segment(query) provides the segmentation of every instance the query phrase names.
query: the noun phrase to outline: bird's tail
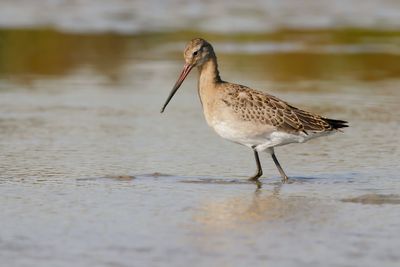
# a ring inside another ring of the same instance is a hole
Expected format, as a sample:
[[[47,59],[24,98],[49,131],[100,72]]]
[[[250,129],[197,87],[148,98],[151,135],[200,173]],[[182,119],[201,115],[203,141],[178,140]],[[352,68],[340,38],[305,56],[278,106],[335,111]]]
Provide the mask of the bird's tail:
[[[338,129],[342,128],[349,127],[348,122],[343,120],[339,120],[333,119],[323,118],[323,120],[327,122],[332,128],[337,130]]]

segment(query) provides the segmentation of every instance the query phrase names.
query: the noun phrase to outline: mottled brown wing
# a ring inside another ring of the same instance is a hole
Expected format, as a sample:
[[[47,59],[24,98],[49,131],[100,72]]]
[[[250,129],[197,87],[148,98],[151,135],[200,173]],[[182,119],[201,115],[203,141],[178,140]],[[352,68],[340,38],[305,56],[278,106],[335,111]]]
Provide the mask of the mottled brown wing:
[[[332,130],[332,128],[328,121],[326,121],[326,119],[319,116],[303,110],[294,107],[290,107],[292,108],[292,112],[295,114],[302,124],[303,125],[303,129],[307,132],[307,131],[316,132],[320,132]]]
[[[235,111],[235,112],[241,116],[243,120],[257,122],[263,124],[267,124],[272,125],[285,132],[296,133],[302,132],[307,133],[307,131],[316,132],[325,131],[331,129],[330,125],[320,117],[311,113],[298,109],[294,107],[274,96],[248,88],[243,86],[231,84],[227,99],[222,100]]]

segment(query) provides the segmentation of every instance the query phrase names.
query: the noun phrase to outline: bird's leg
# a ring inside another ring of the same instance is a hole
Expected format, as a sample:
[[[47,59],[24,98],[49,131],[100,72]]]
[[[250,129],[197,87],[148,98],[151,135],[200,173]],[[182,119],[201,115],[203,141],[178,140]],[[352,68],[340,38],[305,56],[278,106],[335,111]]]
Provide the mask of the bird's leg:
[[[273,160],[281,175],[282,179],[282,180],[285,184],[288,180],[288,178],[284,171],[280,165],[279,161],[277,159],[273,150],[272,149],[271,155]]]
[[[257,166],[257,170],[256,174],[250,177],[249,180],[252,181],[258,181],[258,178],[262,176],[263,172],[262,173],[262,168],[260,163],[259,156],[257,151],[254,146],[253,148],[254,154]]]

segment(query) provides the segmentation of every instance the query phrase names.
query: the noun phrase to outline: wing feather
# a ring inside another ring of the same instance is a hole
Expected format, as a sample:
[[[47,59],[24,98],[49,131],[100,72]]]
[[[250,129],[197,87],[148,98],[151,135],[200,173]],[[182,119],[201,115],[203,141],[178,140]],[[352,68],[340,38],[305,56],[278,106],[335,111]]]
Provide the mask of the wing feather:
[[[221,100],[244,120],[257,122],[257,123],[273,125],[278,129],[283,131],[297,134],[301,133],[329,131],[347,126],[345,121],[327,119],[307,111],[302,110],[290,105],[286,102],[274,96],[239,85],[235,84],[230,84],[227,99]]]

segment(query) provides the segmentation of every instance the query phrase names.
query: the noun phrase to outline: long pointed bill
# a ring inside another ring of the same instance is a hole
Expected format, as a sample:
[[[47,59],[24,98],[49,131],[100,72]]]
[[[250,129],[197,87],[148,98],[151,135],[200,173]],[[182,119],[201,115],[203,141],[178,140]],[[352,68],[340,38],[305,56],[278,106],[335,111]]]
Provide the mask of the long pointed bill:
[[[183,82],[186,77],[189,73],[193,67],[193,65],[189,64],[185,64],[183,69],[179,77],[171,91],[167,99],[160,112],[163,113],[166,107],[172,98]]]

